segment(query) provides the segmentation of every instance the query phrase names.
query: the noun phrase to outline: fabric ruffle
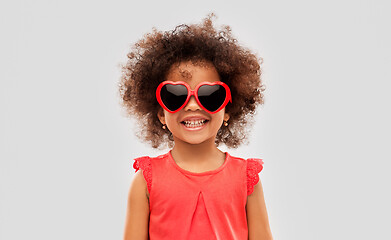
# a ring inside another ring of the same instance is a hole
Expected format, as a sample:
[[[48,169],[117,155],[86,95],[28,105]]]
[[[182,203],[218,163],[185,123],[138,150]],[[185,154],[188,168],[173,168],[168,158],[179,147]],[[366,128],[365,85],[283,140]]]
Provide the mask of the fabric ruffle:
[[[259,181],[259,173],[263,168],[263,161],[262,159],[252,158],[248,158],[247,161],[247,195],[249,195],[253,193],[254,187]]]
[[[135,169],[135,173],[136,172],[141,169],[143,172],[144,179],[146,180],[147,184],[148,191],[149,193],[151,189],[152,179],[152,172],[151,161],[150,157],[146,156],[142,156],[144,157],[135,158],[134,161],[133,168]]]

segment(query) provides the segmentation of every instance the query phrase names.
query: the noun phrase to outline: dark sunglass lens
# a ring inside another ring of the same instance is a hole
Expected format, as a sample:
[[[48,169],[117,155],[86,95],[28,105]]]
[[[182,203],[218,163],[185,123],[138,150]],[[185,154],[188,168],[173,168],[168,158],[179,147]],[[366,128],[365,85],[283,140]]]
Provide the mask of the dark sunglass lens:
[[[181,107],[185,102],[187,98],[188,93],[187,88],[183,85],[179,85],[167,84],[162,87],[160,95],[163,102],[166,107],[172,111],[174,111]]]
[[[215,111],[222,106],[226,97],[226,92],[224,87],[220,85],[202,85],[198,90],[198,98],[202,105],[207,109],[212,112]]]

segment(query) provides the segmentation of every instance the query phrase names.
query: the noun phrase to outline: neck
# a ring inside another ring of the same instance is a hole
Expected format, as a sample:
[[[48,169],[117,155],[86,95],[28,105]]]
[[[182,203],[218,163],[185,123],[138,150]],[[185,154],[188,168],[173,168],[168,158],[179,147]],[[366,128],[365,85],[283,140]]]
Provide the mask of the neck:
[[[224,153],[216,147],[215,142],[214,144],[214,139],[210,139],[206,141],[199,144],[191,144],[181,141],[175,141],[174,137],[175,144],[171,152],[173,157],[176,162],[194,163],[207,162],[222,156]]]

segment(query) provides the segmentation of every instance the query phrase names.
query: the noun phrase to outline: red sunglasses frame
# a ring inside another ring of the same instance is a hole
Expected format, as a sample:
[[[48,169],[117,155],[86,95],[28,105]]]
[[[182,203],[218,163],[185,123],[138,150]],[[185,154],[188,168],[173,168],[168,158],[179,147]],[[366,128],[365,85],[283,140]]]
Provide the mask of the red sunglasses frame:
[[[191,96],[194,96],[198,104],[202,109],[211,114],[212,114],[216,113],[222,109],[230,102],[232,103],[231,91],[227,84],[223,82],[219,81],[213,82],[202,82],[197,85],[195,89],[196,90],[191,90],[190,86],[185,82],[183,81],[162,81],[158,86],[156,90],[156,97],[160,105],[167,111],[171,113],[175,113],[182,109],[189,101]],[[203,106],[198,98],[198,89],[204,85],[208,85],[212,86],[215,85],[219,85],[223,86],[226,92],[226,96],[225,99],[223,103],[217,110],[212,112],[207,109]],[[161,98],[161,97],[160,93],[163,86],[168,84],[177,85],[183,85],[187,88],[187,92],[188,92],[187,98],[183,105],[176,110],[172,111],[165,106]]]

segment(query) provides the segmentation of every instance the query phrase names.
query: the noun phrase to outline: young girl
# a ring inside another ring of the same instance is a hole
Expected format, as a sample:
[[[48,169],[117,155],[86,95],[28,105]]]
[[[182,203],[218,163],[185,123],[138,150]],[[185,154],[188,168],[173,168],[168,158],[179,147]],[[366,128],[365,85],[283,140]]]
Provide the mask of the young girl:
[[[218,149],[219,143],[224,143],[227,147],[236,148],[245,141],[248,129],[256,108],[263,100],[260,65],[257,57],[248,50],[240,46],[232,36],[230,28],[226,26],[221,30],[215,30],[212,21],[213,14],[204,19],[203,24],[187,25],[179,25],[172,31],[162,33],[155,29],[135,44],[128,56],[129,60],[123,67],[123,73],[120,84],[120,92],[125,109],[139,120],[139,137],[148,142],[155,148],[166,146],[172,149],[165,154],[155,157],[144,156],[134,159],[133,166],[136,172],[129,191],[127,216],[125,227],[124,239],[179,240],[189,239],[204,240],[218,239],[225,240],[235,239],[268,240],[272,239],[261,183],[258,174],[263,168],[261,159],[253,158],[245,159],[233,156]]]

